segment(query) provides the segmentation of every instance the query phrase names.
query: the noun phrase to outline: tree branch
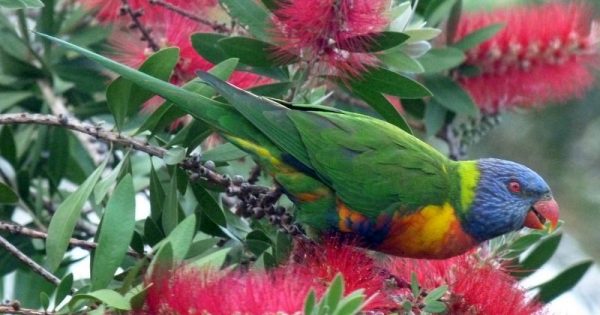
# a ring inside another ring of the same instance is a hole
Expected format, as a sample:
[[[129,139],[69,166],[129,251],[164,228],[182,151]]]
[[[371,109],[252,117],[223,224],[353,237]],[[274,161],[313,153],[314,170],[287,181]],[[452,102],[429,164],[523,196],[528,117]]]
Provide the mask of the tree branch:
[[[0,221],[0,231],[6,231],[12,234],[21,235],[36,239],[47,239],[48,234],[47,233],[25,227],[20,225],[7,222],[3,221]],[[69,241],[70,246],[74,247],[78,247],[87,250],[92,250],[97,247],[97,243],[71,238]],[[133,250],[128,250],[127,253],[130,256],[137,258],[141,258],[144,256],[139,253]]]
[[[0,314],[7,314],[30,315],[47,315],[56,314],[53,312],[42,311],[31,309],[25,308],[21,308],[20,303],[16,301],[10,304],[0,304]]]
[[[185,10],[175,5],[170,3],[163,0],[149,0],[150,5],[157,5],[163,7],[168,10],[172,11],[182,16],[192,20],[210,27],[216,32],[228,34],[232,34],[232,30],[226,27],[226,25],[214,22],[204,19]]]
[[[146,41],[149,48],[155,52],[159,50],[160,48],[150,35],[152,29],[147,29],[142,23],[140,19],[141,15],[143,14],[141,10],[133,10],[130,5],[128,0],[121,0],[122,6],[121,11],[124,15],[126,14],[132,19],[132,24],[130,28],[139,30],[142,36],[141,39],[142,41]]]
[[[24,263],[32,270],[36,273],[40,275],[51,283],[57,286],[60,284],[60,279],[48,271],[36,262],[30,258],[2,236],[0,236],[0,246],[7,250],[10,254]]]

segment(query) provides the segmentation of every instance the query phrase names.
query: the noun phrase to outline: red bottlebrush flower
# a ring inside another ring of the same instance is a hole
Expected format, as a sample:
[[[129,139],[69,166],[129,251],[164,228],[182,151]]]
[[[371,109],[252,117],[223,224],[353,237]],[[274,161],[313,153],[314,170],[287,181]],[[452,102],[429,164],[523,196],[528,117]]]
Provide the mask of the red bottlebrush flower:
[[[397,277],[408,282],[412,274],[416,275],[419,285],[426,290],[431,290],[442,285],[449,285],[448,294],[445,298],[451,314],[478,314],[515,315],[544,314],[542,305],[534,301],[528,300],[523,289],[519,287],[517,281],[498,267],[482,261],[472,253],[444,260],[420,260],[401,258],[394,258],[388,266],[390,272]],[[401,295],[408,294],[409,289],[405,289]]]
[[[171,81],[174,84],[182,84],[194,78],[197,70],[208,70],[214,65],[201,57],[193,48],[190,37],[194,32],[210,32],[209,26],[199,24],[176,13],[163,9],[160,19],[156,18],[152,21],[147,20],[147,24],[152,28],[152,38],[159,47],[178,47],[180,51],[180,58]],[[133,30],[115,32],[109,40],[114,49],[114,59],[133,67],[138,67],[153,52],[146,43],[139,40],[139,34]],[[271,79],[247,72],[235,71],[228,81],[241,88],[247,88],[272,82]],[[144,105],[145,109],[152,110],[160,104],[160,98],[155,98]],[[177,125],[184,121],[178,120]]]
[[[504,28],[492,38],[467,52],[466,64],[476,66],[482,71],[481,75],[470,77],[463,77],[458,80],[470,93],[476,102],[484,111],[493,113],[503,109],[519,106],[527,107],[542,103],[565,100],[580,95],[593,84],[593,75],[589,72],[594,58],[598,58],[598,43],[600,39],[600,29],[598,24],[592,20],[587,6],[581,3],[551,2],[543,5],[511,8],[490,12],[473,13],[465,15],[459,24],[456,41],[476,30],[494,23],[504,23]]]
[[[144,307],[140,313],[153,314],[206,314],[219,315],[242,314],[254,315],[273,314],[280,312],[291,314],[299,313],[302,309],[306,295],[310,290],[312,283],[312,279],[305,277],[305,273],[298,273],[294,268],[284,269],[279,269],[269,272],[227,273],[195,269],[191,267],[180,267],[172,271],[159,271],[146,282],[149,286]]]
[[[368,46],[368,39],[362,40],[347,40],[354,37],[382,31],[388,23],[384,13],[390,2],[381,0],[290,0],[282,3],[281,7],[274,13],[275,17],[274,21],[276,26],[275,37],[280,44],[282,51],[289,51],[299,56],[310,63],[315,63],[319,70],[329,73],[345,76],[357,76],[368,67],[376,63],[376,58],[372,54],[355,52]]]
[[[370,310],[386,308],[393,306],[393,302],[387,298],[383,291],[386,276],[382,269],[379,268],[374,259],[363,250],[335,239],[325,241],[323,245],[306,244],[302,244],[296,248],[295,255],[297,258],[296,267],[308,277],[312,277],[318,294],[323,293],[329,284],[335,277],[338,273],[342,274],[345,284],[345,292],[349,293],[359,289],[364,289],[365,296],[372,299],[365,310]]]

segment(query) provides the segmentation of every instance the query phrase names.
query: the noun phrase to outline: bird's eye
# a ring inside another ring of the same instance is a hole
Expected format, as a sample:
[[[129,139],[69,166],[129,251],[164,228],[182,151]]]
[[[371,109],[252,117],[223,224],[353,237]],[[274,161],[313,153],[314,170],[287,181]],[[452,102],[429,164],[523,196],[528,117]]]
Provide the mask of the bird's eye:
[[[521,191],[521,186],[519,182],[513,180],[509,182],[508,187],[509,190],[514,193],[520,193]]]

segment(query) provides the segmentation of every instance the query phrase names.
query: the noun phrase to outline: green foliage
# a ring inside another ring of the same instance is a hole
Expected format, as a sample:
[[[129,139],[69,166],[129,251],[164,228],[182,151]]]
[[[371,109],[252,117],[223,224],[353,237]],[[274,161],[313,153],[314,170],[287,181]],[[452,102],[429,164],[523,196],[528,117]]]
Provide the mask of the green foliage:
[[[367,302],[361,289],[344,296],[344,281],[342,275],[338,274],[333,280],[327,290],[323,295],[320,301],[317,301],[316,296],[314,291],[311,291],[308,295],[305,302],[303,314],[312,315],[349,315],[358,314]]]
[[[336,52],[369,54],[376,62],[354,76],[328,67],[326,63],[284,50],[274,38],[273,12],[281,5],[281,1],[220,0],[230,16],[214,24],[223,32],[186,34],[198,57],[214,64],[208,71],[219,79],[240,78],[244,75],[261,76],[261,85],[244,88],[262,98],[237,93],[226,102],[204,80],[181,75],[181,69],[189,65],[189,50],[184,54],[169,41],[156,40],[160,49],[152,51],[147,42],[137,41],[147,57],[136,70],[102,55],[117,56],[106,41],[117,28],[94,22],[82,6],[53,1],[25,0],[0,0],[0,117],[0,219],[3,223],[26,215],[26,227],[49,233],[46,240],[32,240],[28,235],[1,233],[15,247],[61,279],[56,285],[47,282],[7,252],[0,249],[0,276],[14,272],[14,282],[4,281],[0,293],[13,292],[25,307],[60,312],[126,312],[143,305],[148,275],[183,264],[205,268],[232,270],[269,270],[289,262],[293,244],[289,229],[275,223],[282,208],[293,217],[293,202],[283,197],[266,214],[246,213],[238,208],[240,201],[231,190],[270,188],[276,186],[267,169],[251,184],[242,178],[251,176],[256,165],[248,154],[227,140],[210,137],[215,130],[208,122],[195,119],[211,111],[216,122],[232,119],[226,115],[235,106],[258,107],[273,103],[325,111],[341,109],[377,117],[428,141],[460,118],[481,116],[476,104],[455,79],[456,74],[470,71],[465,62],[467,51],[496,35],[505,25],[494,24],[480,29],[453,43],[428,42],[456,25],[460,0],[414,1],[395,5],[390,16],[392,23],[384,30],[365,35],[349,36],[326,47]],[[515,279],[525,278],[545,264],[556,251],[562,235],[532,232],[494,246],[494,257],[507,261]],[[345,294],[343,275],[337,275],[320,299],[313,290],[306,298],[304,314],[357,315],[369,302],[363,289]],[[396,311],[446,313],[450,288],[443,286],[427,291],[412,276],[409,296],[398,304]],[[591,262],[585,260],[559,273],[556,277],[533,288],[541,301],[548,302],[572,288],[590,268]],[[77,280],[73,273],[84,264],[71,248],[72,237],[97,244],[89,249],[91,277]],[[263,119],[256,124],[267,136],[277,131],[292,137],[298,130],[276,119]],[[53,126],[46,126],[47,118],[39,116],[36,122],[9,123],[5,115],[52,115],[60,120]],[[152,114],[140,110],[148,100],[158,95],[165,99]],[[147,217],[136,216],[143,208],[135,201],[145,196],[149,204]],[[301,146],[292,151],[301,163],[309,160]],[[242,121],[228,121],[230,128],[256,128]],[[193,121],[179,126],[173,123],[191,114]],[[219,183],[205,173],[228,175]],[[158,39],[161,29],[153,29],[150,34]],[[81,127],[78,131],[67,130],[71,123]],[[39,33],[31,33],[27,28],[34,25]],[[131,29],[135,40],[140,29]],[[120,75],[116,80],[107,70]],[[95,138],[110,142],[102,145]]]

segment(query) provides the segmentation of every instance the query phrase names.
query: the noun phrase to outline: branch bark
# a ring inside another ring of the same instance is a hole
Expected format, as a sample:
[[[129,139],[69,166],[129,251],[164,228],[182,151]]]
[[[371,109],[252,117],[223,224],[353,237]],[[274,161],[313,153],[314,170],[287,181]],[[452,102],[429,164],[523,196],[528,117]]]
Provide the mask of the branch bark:
[[[12,234],[24,235],[25,236],[36,239],[47,239],[48,234],[47,233],[25,227],[20,225],[7,222],[3,221],[0,221],[0,231],[6,231]],[[97,243],[71,238],[69,242],[70,246],[74,247],[78,247],[87,250],[92,250],[97,247]],[[137,258],[141,258],[144,256],[139,253],[133,250],[128,250],[127,253],[130,256]]]
[[[17,302],[13,302],[15,303],[7,304],[0,304],[0,314],[7,314],[30,315],[50,315],[55,314],[54,312],[50,312],[31,309],[25,308],[21,308],[19,303]]]
[[[20,250],[7,240],[4,237],[0,236],[0,247],[3,247],[5,249],[12,255],[28,266],[33,271],[41,276],[51,283],[57,286],[60,282],[60,279],[48,271]]]

